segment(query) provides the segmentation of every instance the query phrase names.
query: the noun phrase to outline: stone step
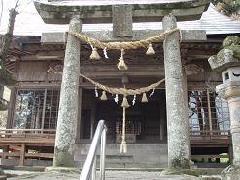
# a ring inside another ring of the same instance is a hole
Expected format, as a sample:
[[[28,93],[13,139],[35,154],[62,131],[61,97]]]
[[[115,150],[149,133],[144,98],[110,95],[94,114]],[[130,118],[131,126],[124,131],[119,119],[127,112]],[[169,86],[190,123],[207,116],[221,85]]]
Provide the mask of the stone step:
[[[184,175],[170,175],[162,176],[161,177],[160,172],[152,172],[134,171],[106,171],[106,180],[155,180],[200,180],[200,178]],[[21,180],[29,178],[29,179],[34,180],[40,180],[44,179],[51,180],[66,180],[64,179],[71,180],[76,180],[80,177],[78,173],[74,173],[46,172],[41,172],[43,173],[27,174],[17,177],[9,178],[9,180]],[[99,177],[99,172],[97,172],[97,177]]]
[[[127,163],[132,162],[133,162],[133,155],[106,155],[105,158],[106,156],[105,161],[108,162],[119,162],[119,161]],[[86,154],[82,154],[80,158],[78,158],[78,161],[85,161],[85,160],[87,156]],[[101,159],[100,158],[100,155],[97,155],[97,160]]]
[[[222,180],[222,177],[221,176],[217,176],[213,175],[214,176],[201,176],[201,179],[204,180]]]

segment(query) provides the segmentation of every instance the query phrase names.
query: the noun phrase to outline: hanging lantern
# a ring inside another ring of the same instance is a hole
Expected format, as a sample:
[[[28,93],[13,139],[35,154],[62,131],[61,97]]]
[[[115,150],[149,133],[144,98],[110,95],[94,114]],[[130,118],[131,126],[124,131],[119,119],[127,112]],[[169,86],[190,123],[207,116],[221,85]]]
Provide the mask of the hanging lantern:
[[[124,53],[124,49],[121,49],[121,54],[118,65],[117,66],[119,70],[124,71],[128,70],[128,68],[124,61],[123,57]]]
[[[106,101],[107,99],[106,91],[102,91],[102,94],[100,98],[102,101]]]
[[[126,96],[124,96],[122,102],[121,107],[125,107],[126,108],[130,107],[130,106],[127,100]]]
[[[148,49],[146,53],[146,55],[154,55],[155,53],[155,52],[151,43],[150,43],[148,47]]]
[[[101,59],[101,56],[98,54],[97,49],[98,48],[96,48],[91,45],[92,49],[92,54],[91,52],[90,59],[93,60],[97,60]]]
[[[146,93],[143,93],[142,100],[143,104],[144,103],[148,102],[148,99]]]

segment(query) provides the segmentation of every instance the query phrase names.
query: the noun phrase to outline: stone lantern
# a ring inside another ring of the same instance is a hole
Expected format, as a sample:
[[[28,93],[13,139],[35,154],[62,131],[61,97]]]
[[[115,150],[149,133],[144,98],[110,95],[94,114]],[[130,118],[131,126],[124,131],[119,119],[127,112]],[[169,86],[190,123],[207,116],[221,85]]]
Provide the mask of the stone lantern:
[[[213,56],[208,59],[210,65],[213,70],[220,72],[222,72],[223,84],[217,86],[216,89],[217,93],[222,97],[227,100],[229,108],[230,118],[230,131],[232,139],[233,153],[233,160],[232,165],[227,168],[223,171],[224,178],[231,180],[240,179],[240,58],[235,54],[237,49],[239,45],[232,44],[229,46],[223,48],[217,55]]]

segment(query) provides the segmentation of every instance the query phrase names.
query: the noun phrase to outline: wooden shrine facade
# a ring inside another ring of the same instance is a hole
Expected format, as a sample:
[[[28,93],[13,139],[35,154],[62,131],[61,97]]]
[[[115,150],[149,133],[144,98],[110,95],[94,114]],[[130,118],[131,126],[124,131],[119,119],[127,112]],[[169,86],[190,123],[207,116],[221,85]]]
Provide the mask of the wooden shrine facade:
[[[16,86],[11,87],[12,91],[9,109],[8,121],[6,130],[1,130],[1,136],[0,143],[4,150],[1,156],[6,159],[6,162],[19,157],[19,165],[30,165],[29,159],[41,159],[45,160],[53,158],[53,150],[59,102],[61,78],[61,74],[53,73],[49,72],[49,68],[62,69],[65,46],[64,44],[42,44],[39,37],[19,37],[17,39],[19,44],[11,49],[11,57],[9,60],[9,67],[18,80]],[[219,51],[223,37],[217,37],[211,36],[204,42],[181,42],[181,49],[182,60],[186,66],[191,67],[188,77],[188,102],[191,137],[192,158],[207,157],[212,157],[217,158],[221,157],[221,153],[229,153],[229,116],[227,104],[224,100],[219,97],[214,90],[214,86],[221,83],[221,76],[211,71],[206,58]],[[119,56],[118,52],[113,50],[109,52],[109,59],[103,59],[98,61],[88,60],[91,50],[89,46],[85,44],[81,44],[81,72],[87,76],[104,84],[114,87],[121,87],[123,81],[127,81],[126,85],[130,88],[136,88],[144,86],[164,78],[163,52],[161,43],[153,45],[157,55],[150,56],[146,56],[142,49],[136,50],[132,50],[125,57],[129,70],[125,72],[118,71],[116,65]],[[114,96],[108,94],[108,101],[104,102],[95,97],[95,87],[84,79],[80,79],[79,94],[79,103],[78,128],[76,143],[78,147],[89,143],[99,119],[105,119],[108,127],[108,144],[117,144],[120,142],[121,126],[121,110],[114,100]],[[140,99],[136,99],[136,104],[127,110],[127,142],[130,144],[167,144],[167,131],[165,87],[162,85],[156,89],[154,93],[146,104],[140,103]],[[131,104],[133,99],[129,99]],[[215,152],[210,151],[215,148]],[[102,92],[98,90],[99,95]]]

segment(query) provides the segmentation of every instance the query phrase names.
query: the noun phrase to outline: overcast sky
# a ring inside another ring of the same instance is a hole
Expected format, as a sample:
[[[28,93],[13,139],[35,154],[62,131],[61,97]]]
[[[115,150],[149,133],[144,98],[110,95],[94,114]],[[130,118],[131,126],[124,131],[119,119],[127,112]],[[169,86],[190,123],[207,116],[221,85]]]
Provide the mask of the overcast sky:
[[[67,26],[61,25],[46,25],[41,18],[37,12],[35,8],[32,0],[19,0],[20,7],[19,5],[18,9],[19,13],[16,18],[15,29],[14,35],[41,35],[42,32],[47,32],[58,31],[62,32],[67,30]],[[2,34],[6,31],[8,23],[9,15],[9,10],[16,5],[16,0],[0,0],[1,1],[3,2],[3,11],[1,20],[0,33],[1,34]]]
[[[66,32],[68,29],[68,25],[57,25],[45,24],[38,13],[35,8],[32,0],[19,0],[20,5],[18,9],[19,13],[17,16],[14,31],[14,35],[29,36],[41,36],[43,32]],[[178,22],[178,28],[185,30],[206,30],[207,34],[229,34],[240,33],[240,21],[235,21],[228,17],[223,15],[215,10],[215,6],[211,5],[207,12],[203,13],[201,20],[194,21],[182,22]],[[9,16],[9,9],[15,6],[16,0],[0,0],[3,4],[3,11],[1,21],[0,30],[0,34],[4,34],[7,28]],[[162,30],[162,25],[160,21],[155,23],[133,23],[133,29],[136,30],[150,29],[157,30]],[[94,24],[88,25],[90,24],[83,24],[83,31],[91,31],[108,30],[112,30],[112,24],[100,24],[96,25]],[[98,0],[101,1],[109,1],[107,0]],[[155,1],[157,0],[150,0]],[[123,0],[121,1],[127,1]],[[170,1],[176,1],[172,0]]]
[[[9,10],[14,7],[15,7],[17,0],[0,0],[1,4],[0,5],[1,12],[3,10],[2,14],[1,23],[0,29],[2,30],[7,27],[6,26],[8,22],[9,14]],[[17,17],[19,20],[19,16],[23,16],[27,14],[32,14],[34,13],[32,0],[19,0],[19,4],[18,11],[23,13],[20,14],[22,15],[18,15]]]

